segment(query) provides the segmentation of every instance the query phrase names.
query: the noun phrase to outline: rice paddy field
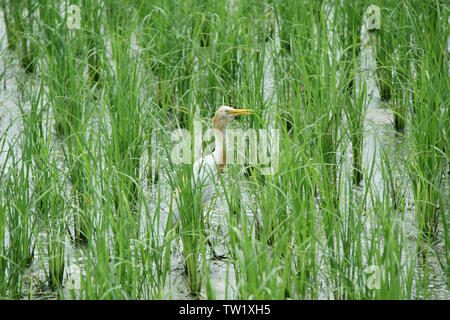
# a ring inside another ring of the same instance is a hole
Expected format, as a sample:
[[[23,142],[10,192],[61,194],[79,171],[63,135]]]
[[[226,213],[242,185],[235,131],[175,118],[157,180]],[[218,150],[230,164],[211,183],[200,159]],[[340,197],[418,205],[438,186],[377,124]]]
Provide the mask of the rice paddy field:
[[[306,1],[301,0],[0,0],[0,299],[435,299],[450,299],[449,174],[449,112],[450,2],[443,0]],[[253,115],[239,117],[230,126],[244,150],[239,161],[229,162],[225,172],[219,175],[213,199],[202,206],[200,190],[191,186],[193,161],[214,150],[214,135],[208,134],[215,111],[222,105],[253,110]],[[175,201],[179,208],[182,223],[173,223]],[[212,260],[212,248],[227,259]],[[184,143],[181,149],[179,133],[184,133]]]

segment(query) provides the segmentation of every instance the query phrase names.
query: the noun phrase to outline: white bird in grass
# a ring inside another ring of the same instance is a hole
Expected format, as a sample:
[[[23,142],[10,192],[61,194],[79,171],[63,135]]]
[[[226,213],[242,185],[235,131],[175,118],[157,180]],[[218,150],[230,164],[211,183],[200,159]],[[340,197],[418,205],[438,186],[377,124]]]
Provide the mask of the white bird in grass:
[[[202,195],[202,207],[213,198],[215,191],[215,187],[219,180],[219,169],[222,173],[226,166],[226,147],[227,143],[226,130],[229,125],[237,116],[244,115],[251,115],[253,110],[245,109],[237,109],[227,106],[220,106],[216,112],[212,120],[212,125],[215,130],[215,148],[214,152],[196,161],[193,166],[193,172],[194,186],[201,187]],[[215,252],[209,240],[208,239],[208,244],[211,248],[213,253],[213,258],[221,260],[225,256],[218,256]],[[174,222],[176,223],[180,221],[179,210],[174,210]]]

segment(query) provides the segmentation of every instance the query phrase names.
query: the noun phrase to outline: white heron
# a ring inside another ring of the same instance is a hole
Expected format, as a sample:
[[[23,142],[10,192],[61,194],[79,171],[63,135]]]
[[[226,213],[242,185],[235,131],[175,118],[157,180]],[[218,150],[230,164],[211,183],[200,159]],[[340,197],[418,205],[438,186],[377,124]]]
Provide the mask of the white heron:
[[[226,149],[227,141],[226,130],[229,125],[237,116],[244,115],[251,115],[253,110],[245,109],[237,109],[227,106],[220,106],[216,112],[212,120],[212,125],[215,130],[215,148],[213,152],[196,161],[193,166],[193,185],[201,189],[202,195],[202,206],[212,199],[214,195],[216,186],[219,180],[219,171],[223,172],[227,164],[226,155]],[[174,211],[173,220],[174,224],[177,224],[180,220],[179,209],[176,207]],[[208,239],[208,244],[211,248],[213,254],[213,258],[221,260],[225,257],[217,255],[212,247],[211,243]],[[175,196],[178,197],[178,190],[175,191]]]

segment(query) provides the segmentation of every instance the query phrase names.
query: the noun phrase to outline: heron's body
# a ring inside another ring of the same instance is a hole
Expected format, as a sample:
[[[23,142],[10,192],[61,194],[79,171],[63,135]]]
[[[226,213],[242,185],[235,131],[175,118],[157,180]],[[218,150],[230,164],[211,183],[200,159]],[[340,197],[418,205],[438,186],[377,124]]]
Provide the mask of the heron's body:
[[[202,206],[204,205],[213,198],[217,184],[219,180],[219,171],[224,171],[226,164],[226,130],[228,126],[235,117],[246,114],[252,114],[251,110],[243,109],[236,109],[226,106],[221,106],[217,111],[212,121],[213,128],[215,129],[215,148],[214,152],[196,161],[193,166],[193,186],[202,192]],[[180,219],[178,207],[174,209],[174,222],[177,223]],[[176,192],[176,196],[178,196],[177,191]]]
[[[198,191],[202,192],[202,198],[201,202],[203,206],[212,199],[215,193],[215,189],[219,178],[218,173],[218,166],[213,154],[210,154],[196,161],[193,166],[192,186]],[[178,204],[178,201],[175,201],[175,207],[173,219],[174,224],[178,223],[180,220]],[[175,197],[179,198],[178,189],[175,192]]]
[[[205,157],[198,160],[194,163],[193,172],[194,179],[195,183],[195,187],[201,189],[202,193],[202,206],[212,199],[215,193],[215,187],[217,184],[219,178],[218,173],[218,166],[213,154],[210,154]]]

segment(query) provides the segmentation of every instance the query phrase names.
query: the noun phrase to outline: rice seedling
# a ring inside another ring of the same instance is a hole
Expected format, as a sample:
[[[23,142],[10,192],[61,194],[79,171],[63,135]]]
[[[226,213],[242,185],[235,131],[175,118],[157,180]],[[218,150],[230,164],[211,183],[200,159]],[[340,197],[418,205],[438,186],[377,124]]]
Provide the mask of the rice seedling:
[[[365,83],[362,83],[362,87],[355,95],[354,99],[347,99],[347,105],[345,109],[345,112],[350,139],[352,144],[353,166],[353,175],[352,175],[354,184],[358,184],[363,180],[362,161],[364,120],[364,116],[366,111],[366,96],[367,88]]]
[[[122,35],[111,34],[111,41],[113,59],[113,63],[104,66],[105,73],[105,77],[109,83],[115,83],[115,86],[106,88],[106,103],[109,110],[109,117],[111,121],[111,133],[110,148],[108,148],[108,162],[114,165],[117,175],[119,185],[126,187],[125,194],[128,201],[133,205],[137,201],[138,193],[138,187],[136,182],[139,178],[139,165],[141,156],[143,152],[143,145],[144,141],[143,137],[142,126],[139,120],[141,116],[142,112],[143,101],[145,97],[140,94],[138,88],[142,87],[143,79],[139,75],[140,66],[139,62],[134,62],[130,57],[130,33]],[[115,203],[118,205],[120,193],[117,193]]]
[[[395,4],[380,1],[376,3],[377,8],[380,8],[380,17],[382,14],[383,20],[380,24],[379,29],[374,29],[370,32],[375,33],[376,41],[376,55],[375,53],[377,68],[377,84],[381,99],[385,101],[389,101],[391,97],[391,91],[393,88],[393,70],[395,58],[395,54],[394,50],[396,41],[395,40],[399,35],[396,30],[390,22],[391,21],[397,21],[399,17],[398,18],[399,5],[395,6]]]
[[[434,5],[424,5],[420,16],[415,15],[410,18],[420,19],[423,29],[414,28],[414,42],[416,46],[418,60],[414,60],[415,79],[411,80],[413,84],[413,94],[412,107],[410,111],[411,117],[411,132],[414,148],[413,158],[409,166],[410,174],[416,209],[417,222],[425,240],[434,239],[439,215],[439,198],[442,191],[442,183],[446,173],[448,160],[445,153],[448,145],[448,128],[449,118],[444,106],[448,105],[448,71],[445,65],[445,59],[443,53],[444,41],[436,35],[444,33],[443,26],[438,22],[444,20],[440,13],[442,5],[438,2]]]
[[[408,76],[411,72],[411,48],[410,43],[411,27],[406,23],[408,6],[402,2],[395,4],[391,2],[380,1],[376,4],[382,9],[383,22],[378,30],[375,30],[377,39],[376,43],[377,79],[378,87],[381,99],[388,101],[391,100],[391,106],[394,113],[394,128],[398,131],[403,131],[406,125],[407,111],[407,98],[403,97],[404,95],[409,97],[410,87],[407,80]],[[394,25],[401,25],[401,28],[395,28]]]
[[[46,190],[49,200],[47,216],[44,220],[47,233],[47,239],[48,272],[46,272],[46,276],[49,287],[54,290],[62,288],[64,278],[65,258],[65,249],[66,223],[65,219],[66,211],[64,195],[64,185],[58,181],[58,170],[54,161],[52,166],[48,168],[53,177],[54,185],[50,185],[51,190]]]
[[[21,62],[22,67],[28,72],[34,72],[36,68],[37,53],[36,40],[31,35],[35,33],[37,29],[35,29],[37,20],[35,15],[36,7],[33,1],[3,1],[2,6],[9,48],[16,50]]]
[[[180,217],[180,235],[183,245],[183,253],[185,268],[188,279],[188,287],[191,293],[195,296],[200,293],[202,282],[202,275],[198,274],[201,263],[201,258],[205,256],[205,244],[204,235],[205,225],[203,215],[203,208],[201,204],[201,194],[196,187],[191,185],[192,177],[187,173],[180,177],[179,200],[178,206]],[[186,171],[190,172],[189,167]]]
[[[0,296],[2,299],[7,297],[8,289],[8,279],[6,271],[8,266],[8,254],[7,256],[8,244],[9,243],[7,240],[8,236],[7,219],[7,213],[6,200],[3,193],[3,190],[1,190],[0,195]],[[2,168],[0,177],[0,181],[4,182],[3,181],[3,168]],[[1,147],[2,154],[3,152],[3,144]],[[2,141],[6,141],[3,138],[2,136]]]
[[[357,57],[359,56],[361,48],[361,26],[363,19],[363,13],[366,8],[363,1],[359,1],[347,2],[343,2],[342,5],[336,2],[335,9],[336,15],[340,16],[334,24],[337,29],[341,38],[343,53],[341,57],[343,75],[344,79],[342,85],[346,92],[353,94],[355,89],[355,80],[354,78],[356,74],[353,68],[357,67],[354,62]]]
[[[83,10],[80,10],[80,26],[82,34],[77,36],[82,38],[85,45],[82,53],[87,59],[86,64],[88,68],[88,78],[95,84],[100,80],[102,60],[102,53],[105,49],[103,40],[97,36],[103,31],[101,30],[102,24],[98,22],[103,20],[104,9],[100,2],[95,2],[83,0],[80,4]]]
[[[160,186],[156,196],[156,206],[153,216],[148,214],[144,221],[151,222],[146,224],[145,238],[147,241],[137,242],[139,245],[137,249],[141,260],[136,262],[145,267],[141,271],[146,281],[141,284],[143,292],[150,291],[146,296],[158,299],[164,298],[165,292],[168,286],[168,279],[170,274],[171,258],[171,244],[175,236],[172,231],[170,222],[166,220],[166,225],[164,229],[160,231],[159,227],[162,223],[161,218],[162,214],[161,207],[162,200]],[[150,208],[143,201],[143,208],[145,212],[150,213]]]
[[[51,73],[52,75],[50,81],[58,87],[49,86],[49,93],[50,97],[55,103],[52,108],[55,118],[56,129],[64,138],[64,142],[62,146],[63,155],[69,169],[69,177],[73,187],[73,196],[81,213],[86,207],[84,196],[85,192],[84,188],[87,180],[85,168],[79,158],[85,153],[84,148],[85,140],[83,131],[88,121],[87,108],[82,105],[87,100],[79,101],[73,97],[84,89],[80,80],[76,80],[76,74],[67,75],[63,74],[58,75],[60,70],[59,66],[55,65],[55,73]],[[76,213],[74,216],[74,228],[75,226],[74,239],[77,242],[86,242],[86,227],[87,221]],[[60,77],[72,79],[72,83],[66,85],[67,87],[62,86],[58,79]]]
[[[6,224],[9,236],[8,239],[9,246],[6,252],[6,258],[8,263],[6,268],[8,296],[19,298],[23,295],[23,274],[33,261],[34,257],[36,241],[36,224],[37,218],[32,213],[31,193],[28,187],[30,173],[29,166],[22,161],[22,165],[16,167],[17,169],[9,171],[8,175],[4,178],[5,186],[4,193],[6,208]],[[13,160],[17,161],[14,156]]]
[[[54,290],[61,288],[64,274],[64,253],[65,245],[64,241],[66,226],[63,218],[65,213],[63,193],[64,186],[59,180],[60,175],[55,161],[51,159],[51,133],[47,130],[49,122],[49,118],[44,118],[44,114],[48,114],[48,110],[44,104],[43,82],[40,82],[38,90],[34,90],[33,84],[30,85],[30,90],[27,95],[30,106],[29,111],[21,107],[21,111],[24,124],[24,130],[30,132],[24,136],[32,138],[27,145],[27,151],[21,154],[24,156],[31,152],[31,164],[32,179],[34,187],[32,199],[35,199],[34,203],[34,207],[39,216],[44,223],[47,234],[47,248],[46,255],[48,258],[48,268],[45,272],[49,287]]]

